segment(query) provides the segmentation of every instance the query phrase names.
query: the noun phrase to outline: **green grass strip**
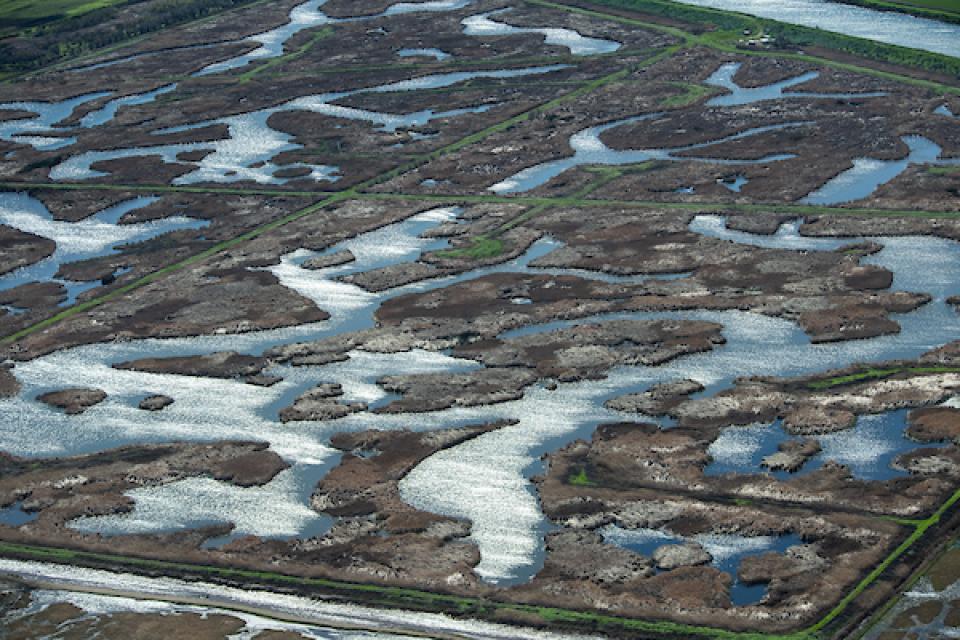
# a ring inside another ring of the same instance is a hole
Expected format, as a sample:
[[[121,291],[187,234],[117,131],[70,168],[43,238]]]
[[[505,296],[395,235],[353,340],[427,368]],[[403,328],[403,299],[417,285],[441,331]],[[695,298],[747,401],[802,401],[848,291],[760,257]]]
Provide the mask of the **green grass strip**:
[[[701,84],[686,82],[671,82],[670,84],[679,88],[684,92],[681,94],[664,99],[659,105],[663,108],[679,108],[687,106],[694,103],[707,96],[714,93],[715,89]]]
[[[960,219],[960,212],[865,208],[829,207],[780,203],[750,204],[727,202],[704,202],[692,203],[643,200],[587,199],[574,196],[463,195],[384,193],[362,191],[356,197],[363,199],[379,199],[420,200],[449,203],[486,204],[515,204],[582,207],[615,207],[666,210],[670,209],[687,212],[717,211],[743,213],[782,213],[799,217],[818,216],[864,216],[887,217],[911,217],[933,219]]]
[[[872,614],[865,624],[861,624],[855,635],[849,640],[860,640],[873,630],[904,597],[904,593],[912,589],[939,561],[959,541],[955,538],[939,550],[933,557],[929,559],[915,571],[912,577],[900,588],[897,596],[891,598],[881,607]],[[919,521],[914,521],[914,524],[919,524]]]
[[[896,367],[883,369],[873,368],[845,375],[809,382],[806,386],[813,390],[824,390],[871,380],[881,380],[900,373],[927,374],[950,373],[960,373],[960,367],[940,366],[932,367]]]
[[[729,212],[750,213],[772,212],[804,216],[864,215],[883,217],[914,217],[932,219],[960,219],[960,212],[820,206],[785,203],[766,203],[750,204],[727,202],[688,203],[645,200],[589,199],[584,197],[596,189],[590,188],[570,196],[534,196],[512,195],[457,195],[371,192],[359,190],[369,188],[376,183],[369,181],[356,187],[355,198],[371,200],[384,199],[417,200],[447,202],[479,203],[593,207],[621,207],[675,209],[685,211],[721,210]],[[30,191],[51,190],[78,191],[91,190],[124,191],[151,193],[180,193],[309,197],[331,197],[341,192],[319,191],[289,191],[273,189],[127,184],[22,182],[0,181],[0,189],[11,191]],[[612,171],[650,170],[646,162],[638,165],[583,167],[588,171],[594,171],[607,177],[616,178]]]
[[[259,74],[300,58],[304,55],[314,46],[321,41],[330,37],[334,34],[334,29],[328,26],[316,32],[310,40],[293,52],[276,57],[241,74],[237,78],[239,84],[247,83]]]
[[[18,28],[27,29],[64,18],[77,17],[96,10],[129,3],[129,0],[47,0],[40,2],[25,0],[2,0],[0,4],[0,23],[3,34],[16,33]]]
[[[505,246],[502,240],[485,236],[478,236],[474,238],[469,246],[455,249],[439,251],[437,255],[442,258],[468,258],[476,260],[495,257],[499,255],[504,251]]]

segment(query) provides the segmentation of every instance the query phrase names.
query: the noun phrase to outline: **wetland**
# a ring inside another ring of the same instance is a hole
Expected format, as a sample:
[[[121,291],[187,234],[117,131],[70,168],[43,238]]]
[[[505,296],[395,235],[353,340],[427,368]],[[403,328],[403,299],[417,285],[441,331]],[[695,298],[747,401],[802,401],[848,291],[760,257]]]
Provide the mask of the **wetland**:
[[[236,6],[0,84],[0,621],[17,638],[45,637],[55,628],[78,637],[110,638],[176,626],[208,638],[458,637],[487,638],[791,636],[844,638],[957,627],[950,585],[915,580],[955,537],[960,478],[960,129],[957,79],[817,50],[749,46],[722,21],[694,24],[685,11],[586,3],[494,0],[290,0],[261,7]],[[860,30],[862,9],[828,2],[832,24],[853,36],[886,39]],[[956,57],[948,24],[923,22],[930,50]],[[921,612],[916,589],[946,594]],[[751,13],[742,3],[698,3]]]

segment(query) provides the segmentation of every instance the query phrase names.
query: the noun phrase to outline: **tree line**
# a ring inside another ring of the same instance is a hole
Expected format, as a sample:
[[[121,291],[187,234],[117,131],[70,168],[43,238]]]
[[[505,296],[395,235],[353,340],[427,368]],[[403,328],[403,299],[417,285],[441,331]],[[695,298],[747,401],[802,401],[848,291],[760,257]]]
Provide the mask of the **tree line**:
[[[100,8],[74,17],[61,17],[24,28],[19,34],[0,41],[0,72],[17,73],[32,71],[55,63],[74,58],[172,26],[195,20],[250,3],[256,0],[132,0],[123,4]]]

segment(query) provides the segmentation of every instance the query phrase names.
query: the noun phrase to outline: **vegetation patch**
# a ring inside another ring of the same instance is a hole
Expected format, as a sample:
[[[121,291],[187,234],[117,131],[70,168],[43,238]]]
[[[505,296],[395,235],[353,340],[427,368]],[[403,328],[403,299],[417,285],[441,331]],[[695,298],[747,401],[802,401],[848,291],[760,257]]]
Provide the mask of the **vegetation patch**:
[[[60,155],[38,160],[25,165],[18,173],[28,173],[38,169],[51,168],[59,164],[64,160],[64,156]]]
[[[309,41],[293,52],[272,59],[267,62],[239,75],[237,80],[241,83],[249,82],[254,77],[259,74],[299,58],[305,54],[315,45],[319,42],[333,35],[334,31],[331,27],[325,27],[316,33]]]
[[[676,95],[671,96],[661,101],[660,106],[664,108],[676,108],[685,107],[698,101],[704,97],[714,92],[712,88],[696,83],[680,82],[669,83],[682,91]]]
[[[437,253],[438,257],[455,259],[462,258],[467,258],[476,260],[495,257],[499,255],[504,251],[505,245],[503,241],[496,238],[491,238],[484,236],[479,236],[474,238],[469,246],[450,250],[441,251]]]
[[[94,11],[118,5],[130,4],[130,0],[47,0],[43,2],[37,2],[29,0],[0,0],[0,24],[2,28],[0,34],[35,27],[61,19],[79,17]]]
[[[208,17],[232,9],[263,0],[58,0],[52,2],[27,2],[20,0],[0,1],[0,53],[0,74],[14,74],[30,71],[65,60],[70,60],[173,26]]]
[[[596,483],[590,479],[585,468],[580,468],[569,475],[567,480],[568,484],[575,486],[596,486]]]
[[[940,367],[910,367],[870,368],[849,374],[814,381],[807,383],[808,388],[815,390],[824,390],[863,382],[888,378],[901,373],[928,375],[943,373],[960,373],[960,367],[938,366]]]

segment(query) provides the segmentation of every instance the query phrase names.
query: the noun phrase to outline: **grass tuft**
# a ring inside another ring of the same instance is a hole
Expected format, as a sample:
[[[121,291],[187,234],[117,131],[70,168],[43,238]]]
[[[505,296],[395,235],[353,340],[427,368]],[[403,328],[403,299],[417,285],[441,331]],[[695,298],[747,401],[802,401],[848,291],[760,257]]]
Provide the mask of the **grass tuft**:
[[[466,258],[476,260],[492,258],[497,256],[504,252],[505,246],[504,242],[496,238],[491,238],[484,236],[479,236],[474,238],[470,246],[436,252],[440,258],[455,259],[461,259]]]

